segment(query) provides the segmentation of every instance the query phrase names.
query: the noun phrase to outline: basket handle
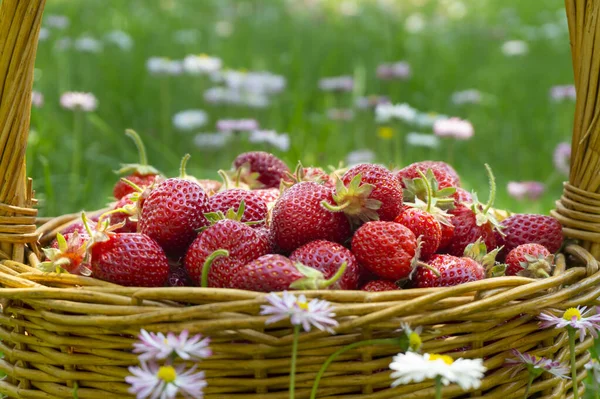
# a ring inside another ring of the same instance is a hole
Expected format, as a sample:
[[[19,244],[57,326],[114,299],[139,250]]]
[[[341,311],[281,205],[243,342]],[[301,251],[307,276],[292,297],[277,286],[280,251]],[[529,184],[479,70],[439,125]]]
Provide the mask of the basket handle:
[[[23,260],[24,244],[36,241],[34,224],[36,212],[31,209],[34,202],[32,198],[31,181],[26,178],[25,154],[29,130],[34,63],[45,0],[3,0],[0,5],[0,220],[0,250],[15,260]]]

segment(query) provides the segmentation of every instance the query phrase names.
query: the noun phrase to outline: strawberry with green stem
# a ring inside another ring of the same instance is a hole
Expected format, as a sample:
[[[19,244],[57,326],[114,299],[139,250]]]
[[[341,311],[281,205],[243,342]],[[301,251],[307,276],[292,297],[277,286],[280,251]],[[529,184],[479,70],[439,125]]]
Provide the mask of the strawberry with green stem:
[[[462,284],[471,281],[476,281],[485,278],[485,271],[483,266],[473,259],[466,257],[460,257],[444,254],[434,254],[427,262],[426,264],[422,263],[416,269],[412,277],[413,287],[418,288],[441,287],[447,287]]]
[[[253,184],[250,188],[279,188],[281,181],[290,170],[284,162],[273,154],[261,151],[254,151],[240,154],[234,159],[233,164],[234,170],[243,167],[243,172],[241,178],[243,182],[250,176],[249,182]],[[251,177],[252,174],[257,174],[256,178]]]
[[[523,244],[516,247],[511,250],[506,257],[505,262],[507,266],[506,271],[506,275],[513,276],[517,275],[519,276],[535,278],[546,278],[550,276],[554,262],[554,256],[545,246],[534,243],[529,244]]]
[[[60,273],[64,272],[88,276],[92,274],[89,262],[86,258],[87,245],[90,238],[87,233],[79,233],[77,231],[64,235],[57,233],[56,240],[50,248],[43,248],[46,260],[37,265],[38,269],[45,272],[53,272]]]

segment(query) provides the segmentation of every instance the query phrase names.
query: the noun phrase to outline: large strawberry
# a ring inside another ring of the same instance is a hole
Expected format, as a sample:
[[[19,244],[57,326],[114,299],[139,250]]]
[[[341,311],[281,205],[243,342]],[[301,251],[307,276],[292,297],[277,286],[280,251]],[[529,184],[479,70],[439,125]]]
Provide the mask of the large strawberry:
[[[212,212],[219,212],[227,213],[231,208],[234,212],[238,210],[243,200],[245,204],[244,212],[240,222],[253,222],[252,227],[264,227],[267,216],[267,206],[264,200],[258,195],[252,191],[237,189],[234,188],[219,192],[209,198],[209,206]]]
[[[258,258],[239,269],[233,276],[231,282],[231,288],[263,292],[282,291],[292,289],[324,289],[329,287],[345,272],[346,264],[342,263],[341,267],[331,279],[327,280],[321,271],[301,264],[302,263],[296,263],[284,256],[276,254],[268,254]]]
[[[470,258],[441,254],[435,254],[428,260],[426,268],[424,265],[418,266],[412,278],[414,288],[443,287],[453,286],[472,281],[476,281],[485,278],[485,271],[484,267],[474,260]],[[438,271],[439,277],[434,271]]]
[[[342,277],[331,286],[331,289],[354,290],[358,288],[358,284],[361,273],[360,267],[356,258],[352,252],[340,244],[324,240],[316,240],[306,244],[292,252],[289,258],[292,262],[297,262],[321,271],[326,279],[332,278],[344,262],[348,265]]]
[[[550,216],[531,214],[515,214],[505,219],[500,223],[501,233],[495,234],[499,245],[504,245],[503,253],[506,254],[518,246],[524,244],[534,243],[542,245],[546,247],[550,253],[556,253],[563,244],[562,226],[556,219]]]
[[[406,227],[398,223],[382,221],[374,221],[366,223],[357,230],[353,236],[351,248],[359,263],[381,278],[392,280],[406,279],[412,271],[418,257],[417,240],[413,233]]]
[[[192,181],[179,178],[171,178],[162,182],[151,191],[143,206],[140,219],[138,223],[140,231],[158,242],[168,255],[176,258],[184,254],[197,235],[197,229],[208,226],[208,222],[204,216],[210,209],[207,195],[200,185]]]
[[[91,266],[94,277],[106,281],[125,286],[160,287],[166,284],[170,270],[167,258],[161,247],[147,235],[139,233],[117,233],[107,235],[104,241],[96,241],[91,244]]]
[[[234,159],[233,163],[234,169],[245,168],[248,170],[242,173],[246,174],[258,173],[256,180],[267,188],[279,188],[281,179],[285,177],[290,171],[288,166],[280,159],[270,153],[259,151],[253,151],[240,154]],[[250,187],[254,189],[259,187]],[[243,175],[242,180],[245,178]]]
[[[554,256],[542,245],[533,243],[531,244],[523,244],[516,247],[511,250],[506,257],[505,262],[507,266],[505,274],[511,276],[517,275],[536,278],[542,278],[549,277],[552,268]]]
[[[135,131],[128,129],[125,134],[131,138],[132,138],[138,150],[140,160],[140,164],[123,164],[121,169],[117,172],[120,174],[129,174],[125,178],[141,188],[153,185],[160,176],[160,172],[148,164],[145,148],[141,139]],[[114,197],[118,200],[130,193],[136,192],[135,189],[130,185],[121,180],[119,180],[114,187],[113,192]]]
[[[267,254],[270,250],[270,245],[267,236],[259,231],[261,229],[254,229],[239,221],[224,219],[217,222],[200,233],[190,246],[184,258],[184,265],[194,285],[201,285],[202,274],[205,267],[210,268],[206,270],[207,286],[219,288],[231,288],[231,279],[244,265],[261,256]]]
[[[300,182],[285,191],[275,204],[272,210],[271,226],[274,243],[281,251],[288,253],[309,242],[320,239],[342,243],[350,237],[351,231],[350,225],[343,213],[328,211],[321,202],[333,203],[333,193],[331,189],[323,185],[313,182]]]

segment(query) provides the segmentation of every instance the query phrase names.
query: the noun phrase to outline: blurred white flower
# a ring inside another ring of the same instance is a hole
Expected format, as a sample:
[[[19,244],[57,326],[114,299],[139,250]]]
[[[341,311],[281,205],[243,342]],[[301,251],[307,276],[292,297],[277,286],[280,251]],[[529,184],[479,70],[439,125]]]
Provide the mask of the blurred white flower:
[[[270,105],[270,101],[267,95],[263,93],[253,92],[255,93],[247,92],[243,92],[239,90],[222,87],[214,87],[204,91],[204,98],[208,103],[215,104],[226,104],[246,106],[253,108],[264,108]]]
[[[420,133],[416,132],[411,132],[406,135],[406,142],[408,145],[424,147],[435,148],[439,147],[440,141],[439,137],[433,134]]]
[[[72,39],[68,37],[64,37],[59,39],[54,42],[54,49],[58,51],[63,51],[67,50],[71,48],[73,44]]]
[[[189,55],[184,58],[183,63],[183,67],[186,72],[193,75],[208,74],[212,73],[221,69],[222,63],[221,59],[216,57],[212,57],[205,54],[201,54],[199,55]]]
[[[348,92],[353,90],[354,86],[354,79],[350,76],[339,76],[337,77],[332,77],[324,78],[320,79],[319,84],[319,88],[324,91],[337,91]]]
[[[541,32],[544,37],[548,39],[554,39],[559,37],[564,33],[566,33],[562,26],[556,23],[554,23],[548,22],[550,23],[545,23],[540,29]]]
[[[422,14],[418,13],[415,13],[410,15],[406,18],[404,28],[408,33],[415,34],[419,33],[425,29],[426,22]]]
[[[374,95],[369,96],[357,97],[355,101],[355,106],[360,109],[371,108],[375,107],[380,104],[385,104],[390,102],[388,97],[384,96]]]
[[[33,107],[39,108],[43,106],[44,100],[43,94],[37,91],[32,91],[31,98]]]
[[[339,1],[338,12],[342,15],[348,17],[352,17],[358,15],[359,11],[359,7],[356,1],[354,0],[344,0],[340,2]]]
[[[206,149],[221,148],[225,146],[231,137],[231,134],[226,132],[222,133],[201,133],[197,134],[194,138],[194,143],[198,148],[202,149]]]
[[[468,104],[479,104],[482,100],[482,93],[475,89],[466,89],[468,90],[458,91],[453,93],[451,98],[453,103],[457,105]]]
[[[414,118],[413,123],[418,126],[423,128],[426,127],[433,127],[436,121],[444,119],[448,119],[447,115],[440,114],[433,112],[421,113],[423,112],[418,112],[416,117]]]
[[[545,186],[543,183],[535,181],[524,181],[518,182],[514,181],[510,181],[507,185],[507,191],[510,196],[518,200],[536,200],[540,198],[545,191]]]
[[[197,42],[200,36],[198,30],[189,29],[187,30],[181,30],[175,31],[173,35],[174,41],[175,41],[181,44],[193,44]]]
[[[347,154],[345,161],[350,166],[363,163],[371,163],[375,160],[376,156],[372,150],[368,149],[358,149]]]
[[[238,131],[236,132],[245,131],[251,131],[259,129],[259,125],[257,121],[253,119],[222,119],[218,120],[216,125],[218,130],[222,132],[231,132]]]
[[[266,93],[271,94],[278,93],[284,90],[286,86],[286,81],[285,77],[268,72],[251,72],[231,70],[225,70],[213,75],[213,80],[221,82],[224,82],[227,87],[234,90],[258,93]]]
[[[38,40],[41,42],[47,40],[50,36],[50,31],[48,28],[42,27],[41,27],[39,32],[39,36]]]
[[[133,47],[134,43],[133,38],[127,33],[123,31],[119,30],[115,30],[110,32],[105,35],[105,40],[110,43],[117,45],[121,49],[127,51]]]
[[[327,115],[328,119],[336,121],[348,121],[353,119],[354,117],[354,113],[352,109],[344,109],[335,108],[331,109],[327,109]]]
[[[233,31],[233,26],[229,21],[221,20],[223,21],[218,21],[215,25],[215,32],[218,36],[223,37],[228,37],[232,35]]]
[[[195,109],[192,109],[179,112],[173,116],[173,124],[177,129],[182,130],[193,130],[198,128],[206,124],[208,120],[208,115],[203,110]]]
[[[576,89],[574,85],[559,85],[553,86],[550,90],[550,95],[553,101],[559,102],[566,99],[571,100],[576,100]]]
[[[400,61],[398,62],[378,65],[377,69],[376,74],[379,79],[387,80],[396,79],[408,79],[411,74],[411,69],[409,64],[405,61]]]
[[[168,58],[162,57],[152,57],[147,60],[146,65],[149,72],[154,75],[180,75],[183,71],[183,67],[181,61],[176,60],[172,60]]]
[[[435,135],[442,137],[451,137],[462,140],[470,139],[474,134],[474,129],[472,125],[469,121],[460,119],[456,117],[445,119],[440,119],[435,122],[433,126],[433,130]]]
[[[102,52],[103,48],[103,43],[98,40],[90,36],[80,36],[74,43],[74,48],[78,51],[82,52],[97,53]]]
[[[553,155],[553,163],[556,170],[563,174],[568,176],[570,171],[571,145],[567,142],[563,142],[558,144],[555,148]]]
[[[69,25],[70,21],[68,17],[63,15],[58,15],[50,14],[52,15],[47,15],[45,19],[45,23],[48,27],[57,29],[62,30],[66,29]]]
[[[290,139],[288,134],[284,133],[279,134],[275,131],[271,130],[255,130],[250,132],[249,141],[253,143],[267,143],[272,145],[282,151],[288,151],[290,146]]]
[[[406,103],[398,104],[396,105],[389,103],[377,105],[375,109],[376,121],[380,123],[385,123],[392,119],[396,119],[404,121],[409,123],[413,122],[417,116],[418,112],[417,110]]]
[[[529,49],[527,42],[520,40],[511,40],[504,43],[501,48],[504,55],[509,56],[517,56],[527,54]]]
[[[92,93],[80,92],[66,92],[61,95],[60,99],[60,103],[63,108],[71,110],[80,110],[88,112],[94,111],[97,107],[97,99]]]
[[[445,4],[447,16],[452,19],[463,19],[466,15],[468,10],[464,3],[460,1],[456,0],[448,0],[444,2]]]

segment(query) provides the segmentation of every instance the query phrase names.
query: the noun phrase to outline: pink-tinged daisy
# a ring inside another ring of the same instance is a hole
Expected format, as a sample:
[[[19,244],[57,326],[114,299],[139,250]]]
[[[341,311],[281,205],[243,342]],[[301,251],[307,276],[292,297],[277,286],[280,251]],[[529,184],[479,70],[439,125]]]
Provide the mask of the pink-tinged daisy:
[[[542,321],[540,328],[550,328],[548,327],[563,328],[568,327],[579,331],[579,337],[582,342],[585,338],[587,331],[595,338],[599,338],[596,330],[600,329],[600,314],[596,314],[588,317],[584,317],[583,314],[587,311],[587,307],[579,307],[575,308],[570,308],[565,311],[561,318],[550,314],[544,313],[537,317]]]
[[[559,85],[557,86],[553,86],[550,90],[550,95],[553,101],[558,102],[565,100],[565,99],[570,100],[576,100],[576,90],[574,85]]]
[[[319,84],[319,88],[323,91],[328,91],[349,92],[353,90],[354,86],[354,79],[350,76],[340,76],[336,77],[329,77],[320,79]]]
[[[92,93],[78,92],[66,92],[60,96],[60,103],[63,108],[71,110],[79,110],[83,111],[90,112],[94,111],[97,107],[98,103],[97,99]]]
[[[376,74],[378,78],[383,80],[402,79],[408,79],[411,74],[411,70],[410,66],[407,62],[403,61],[398,61],[400,62],[382,64],[377,67]]]
[[[553,155],[553,163],[556,169],[560,172],[565,175],[569,175],[570,168],[571,150],[571,145],[566,142],[560,142],[555,148]]]
[[[266,298],[270,305],[262,305],[260,315],[273,315],[266,322],[266,324],[274,323],[285,319],[289,317],[292,324],[296,326],[302,326],[306,332],[310,331],[312,325],[320,330],[334,333],[333,327],[337,326],[338,322],[334,319],[335,315],[332,304],[327,301],[318,299],[313,299],[309,303],[303,293],[297,297],[290,292],[284,291],[282,297],[274,293],[270,293]]]
[[[133,375],[125,377],[125,381],[131,385],[129,392],[136,395],[136,399],[143,399],[147,398],[158,399],[174,399],[178,393],[187,398],[199,399],[203,398],[203,390],[207,385],[204,372],[195,372],[197,366],[193,366],[190,370],[185,370],[185,365],[169,366],[160,366],[155,363],[142,363],[140,367],[129,367],[129,371]]]
[[[445,119],[440,119],[435,121],[433,127],[434,134],[441,137],[452,137],[456,139],[464,140],[469,139],[474,135],[474,128],[470,122],[456,117]]]
[[[37,91],[32,91],[31,98],[33,107],[39,108],[43,106],[44,102],[44,97],[42,93]]]
[[[518,200],[536,200],[540,198],[543,194],[545,190],[545,186],[543,183],[535,181],[526,181],[518,182],[512,181],[507,184],[507,191],[510,196]]]
[[[216,126],[218,131],[225,132],[231,132],[238,131],[236,132],[245,131],[251,131],[259,129],[259,125],[257,121],[253,119],[222,119],[217,121]]]
[[[134,353],[140,353],[139,359],[143,362],[154,360],[166,359],[174,354],[185,360],[193,359],[197,360],[206,358],[211,356],[212,352],[208,347],[211,339],[207,337],[203,339],[201,333],[189,338],[189,333],[186,329],[178,336],[170,332],[166,336],[161,333],[152,333],[142,329],[139,335],[140,342],[134,343]]]
[[[549,359],[526,353],[522,353],[515,349],[511,349],[511,354],[516,358],[512,359],[507,359],[505,364],[508,366],[516,366],[516,368],[512,375],[513,376],[517,374],[523,367],[527,368],[530,373],[534,376],[538,376],[544,372],[544,371],[560,378],[569,378],[567,375],[570,369],[568,366],[556,361],[553,361]]]

